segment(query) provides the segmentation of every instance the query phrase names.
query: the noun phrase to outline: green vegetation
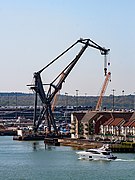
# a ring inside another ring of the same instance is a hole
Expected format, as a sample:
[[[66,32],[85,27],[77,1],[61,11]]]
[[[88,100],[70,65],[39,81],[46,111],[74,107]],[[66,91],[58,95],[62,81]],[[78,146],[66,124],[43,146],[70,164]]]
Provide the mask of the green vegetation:
[[[34,95],[31,93],[19,93],[14,92],[10,93],[0,93],[0,106],[33,106],[34,104]],[[58,99],[56,105],[57,106],[89,106],[89,109],[95,109],[97,101],[98,101],[98,96],[81,96],[75,97],[77,96],[72,96],[58,95]],[[114,108],[117,109],[125,109],[129,110],[134,108],[134,95],[126,95],[124,96],[115,96],[114,99]],[[103,99],[102,105],[102,109],[112,109],[113,100],[113,96],[111,95],[109,96],[105,96]],[[39,99],[38,101],[38,105],[42,104],[41,103]]]

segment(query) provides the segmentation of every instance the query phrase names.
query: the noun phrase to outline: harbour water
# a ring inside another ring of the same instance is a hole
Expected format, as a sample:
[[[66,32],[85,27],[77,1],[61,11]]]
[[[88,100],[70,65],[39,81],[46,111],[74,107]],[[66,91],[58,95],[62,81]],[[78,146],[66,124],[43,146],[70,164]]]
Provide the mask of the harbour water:
[[[79,160],[75,150],[70,147],[61,146],[57,147],[51,146],[47,146],[45,150],[45,147],[43,141],[35,142],[30,142],[12,141],[12,137],[4,136],[0,136],[0,180],[135,180],[135,154],[130,153],[128,154],[115,154],[118,158],[117,160],[108,162],[102,161],[95,161]]]

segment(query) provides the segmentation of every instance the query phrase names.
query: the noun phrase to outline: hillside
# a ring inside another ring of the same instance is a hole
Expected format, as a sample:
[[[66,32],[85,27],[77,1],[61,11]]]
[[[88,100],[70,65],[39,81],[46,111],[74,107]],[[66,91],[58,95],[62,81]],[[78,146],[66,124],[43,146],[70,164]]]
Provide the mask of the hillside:
[[[34,95],[31,93],[17,93],[14,92],[10,93],[0,93],[0,106],[33,106],[34,104]],[[77,96],[79,97],[74,96],[58,95],[56,106],[88,106],[93,108],[91,109],[95,109],[96,104],[98,99],[98,96]],[[134,109],[135,104],[134,99],[135,101],[134,95],[127,95],[123,96],[115,96],[114,99],[114,108],[117,109],[125,109],[129,110]],[[105,107],[108,109],[112,109],[113,107],[113,96],[111,95],[109,96],[107,96],[103,97],[102,107],[104,108]],[[41,103],[39,99],[38,101],[38,105],[42,104]]]

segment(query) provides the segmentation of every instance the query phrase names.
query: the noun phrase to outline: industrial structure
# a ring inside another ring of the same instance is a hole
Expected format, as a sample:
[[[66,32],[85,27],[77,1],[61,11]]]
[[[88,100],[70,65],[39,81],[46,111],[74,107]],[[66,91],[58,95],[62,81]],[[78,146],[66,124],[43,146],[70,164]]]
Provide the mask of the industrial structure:
[[[99,98],[96,106],[96,110],[95,108],[96,111],[101,110],[101,106],[103,97],[104,95],[109,81],[111,81],[111,74],[109,71],[105,78],[105,80],[103,84]]]
[[[45,120],[48,128],[48,132],[51,132],[51,126],[53,126],[54,131],[57,135],[58,133],[58,132],[55,121],[53,116],[52,109],[52,105],[51,105],[56,95],[61,89],[64,82],[71,71],[76,64],[87,48],[87,47],[91,47],[96,49],[100,51],[102,56],[103,54],[104,56],[104,67],[105,77],[107,74],[107,55],[109,51],[109,49],[105,49],[105,48],[100,46],[93,41],[89,39],[79,39],[67,49],[58,56],[47,65],[43,68],[37,72],[34,73],[34,84],[32,85],[30,85],[32,90],[35,92],[35,105],[34,110],[35,108],[34,115],[34,131],[36,132],[38,129],[43,120]],[[79,52],[75,57],[62,71],[50,84],[45,84],[42,82],[41,75],[42,72],[66,53],[78,43],[84,44],[83,45],[83,46]],[[37,114],[37,98],[39,97],[42,103],[42,109],[38,117]],[[44,85],[49,85],[49,87],[47,91],[44,90]]]

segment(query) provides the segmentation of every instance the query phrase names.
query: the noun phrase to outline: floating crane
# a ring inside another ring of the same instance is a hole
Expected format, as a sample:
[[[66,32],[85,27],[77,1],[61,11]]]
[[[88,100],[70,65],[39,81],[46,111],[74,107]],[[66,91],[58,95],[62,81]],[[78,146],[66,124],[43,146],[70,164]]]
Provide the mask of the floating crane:
[[[51,105],[52,112],[54,112],[55,107],[57,102],[58,96],[59,92],[60,94],[60,89],[55,95],[53,99],[53,101]],[[61,77],[64,75],[62,72]]]
[[[110,49],[105,49],[105,48],[100,46],[93,41],[89,39],[79,39],[67,49],[54,59],[48,64],[43,68],[37,72],[34,73],[34,85],[28,85],[32,87],[31,88],[35,93],[34,113],[33,121],[34,126],[33,128],[35,132],[37,132],[40,124],[41,124],[43,120],[45,120],[47,124],[48,130],[51,134],[51,126],[53,126],[54,131],[57,135],[58,133],[58,132],[53,115],[52,108],[51,104],[54,99],[57,95],[56,94],[62,89],[62,85],[65,81],[65,80],[75,65],[83,54],[87,48],[87,47],[91,47],[97,49],[101,52],[101,55],[104,55],[105,59],[105,64],[104,68],[105,76],[107,73],[107,68],[106,63],[107,61],[106,56],[108,53]],[[42,83],[41,74],[42,72],[57,60],[72,48],[79,43],[83,44],[83,46],[79,52],[75,57],[62,71],[50,84],[46,84],[50,86],[49,87],[47,92],[45,91],[43,86],[45,85],[47,85]],[[37,98],[39,97],[42,103],[42,109],[38,117],[37,114]]]
[[[100,110],[102,102],[103,97],[105,93],[108,83],[111,79],[111,74],[109,71],[107,75],[106,74],[105,80],[103,84],[99,98],[96,106],[96,111]]]

